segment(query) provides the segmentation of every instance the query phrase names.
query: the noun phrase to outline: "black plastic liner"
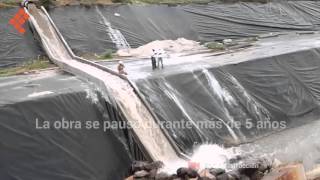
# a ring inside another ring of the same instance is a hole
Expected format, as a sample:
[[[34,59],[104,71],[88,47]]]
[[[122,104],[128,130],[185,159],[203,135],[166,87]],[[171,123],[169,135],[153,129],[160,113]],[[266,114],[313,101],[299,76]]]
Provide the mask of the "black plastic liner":
[[[121,114],[114,105],[107,102],[98,94],[93,91],[91,92],[85,84],[73,77],[68,75],[60,75],[47,78],[23,76],[1,79],[1,84],[0,117],[0,179],[49,180],[86,180],[91,179],[104,180],[109,179],[120,180],[125,178],[129,173],[130,167],[133,159],[143,160],[144,156],[139,150],[130,132],[126,129],[108,129],[104,132],[103,128],[95,129],[88,129],[83,127],[86,122],[99,121],[100,125],[107,121],[123,121]],[[78,121],[82,123],[82,128],[76,129],[58,129],[53,127],[53,122],[62,121]],[[38,127],[43,127],[44,120],[51,123],[51,129],[37,129],[37,120],[38,122]],[[27,95],[36,92],[51,92],[51,94],[34,97]]]
[[[67,7],[54,8],[49,11],[51,17],[66,40],[68,44],[72,47],[72,49],[76,54],[89,53],[101,53],[106,51],[106,49],[116,49],[110,38],[106,29],[105,25],[100,22],[101,20],[94,7],[72,6],[65,6]]]
[[[95,53],[99,54],[104,52],[108,49],[116,50],[116,45],[112,41],[109,35],[110,30],[98,12],[99,10],[112,28],[121,32],[131,47],[138,47],[154,40],[175,39],[182,37],[193,40],[205,42],[230,38],[239,38],[248,37],[271,32],[292,31],[304,31],[319,30],[320,20],[320,2],[316,1],[282,1],[262,4],[245,2],[224,4],[225,3],[211,3],[203,5],[194,4],[182,6],[150,5],[143,6],[135,5],[127,5],[93,6],[89,7],[81,6],[74,6],[60,7],[51,9],[49,13],[67,41],[76,54],[81,55],[89,53]],[[37,44],[34,40],[28,28],[25,35],[21,35],[12,27],[8,23],[9,19],[19,10],[16,8],[4,9],[2,8],[0,12],[0,68],[14,65],[31,59],[35,59],[41,52]]]
[[[252,141],[256,139],[287,128],[296,127],[309,121],[318,119],[320,112],[319,102],[320,98],[320,49],[313,49],[267,58],[258,59],[241,63],[214,68],[206,68],[161,76],[153,76],[146,79],[140,79],[135,82],[146,99],[153,109],[159,119],[167,124],[169,122],[175,123],[180,122],[192,124],[191,128],[183,128],[182,126],[174,128],[165,126],[181,149],[188,152],[192,152],[193,147],[199,144],[208,143],[215,143],[227,145],[233,145]],[[241,124],[238,129],[236,122]]]
[[[109,7],[99,7],[104,16],[110,21],[112,26],[117,29],[122,33],[128,42],[132,47],[138,47],[145,44],[155,40],[160,40],[175,39],[179,38],[184,37],[191,40],[199,40],[198,34],[192,26],[194,19],[190,18],[184,11],[179,8],[164,6],[134,6],[123,5],[125,6]],[[120,17],[113,15],[116,13],[120,14]]]
[[[232,3],[211,3],[202,5],[196,4],[177,6],[155,5],[123,5],[101,6],[84,7],[80,6],[74,6],[52,9],[50,14],[65,37],[70,44],[73,50],[77,52],[94,52],[99,53],[103,52],[107,49],[114,49],[115,47],[108,34],[108,27],[103,21],[97,10],[102,13],[107,22],[111,24],[112,28],[119,30],[124,36],[131,47],[137,47],[155,40],[176,39],[182,37],[193,40],[204,42],[229,38],[240,38],[249,37],[271,32],[294,31],[306,31],[319,30],[320,20],[320,2],[314,1],[279,1],[281,2],[261,3],[252,3],[248,2]]]
[[[195,31],[199,33],[200,41],[206,41],[220,40],[230,38],[241,38],[255,36],[271,32],[294,31],[306,31],[319,30],[320,20],[320,2],[314,1],[275,1],[275,2],[260,4],[262,3],[243,2],[226,4],[220,3],[211,3],[208,5],[191,5],[179,7],[180,8],[187,12],[192,20]]]
[[[27,23],[24,25],[26,32],[25,34],[20,34],[14,27],[9,24],[9,20],[18,12],[18,8],[1,8],[0,11],[0,69],[3,68],[16,65],[29,60],[34,60],[38,58],[38,55],[43,55],[41,48],[38,43],[34,38],[29,28]]]

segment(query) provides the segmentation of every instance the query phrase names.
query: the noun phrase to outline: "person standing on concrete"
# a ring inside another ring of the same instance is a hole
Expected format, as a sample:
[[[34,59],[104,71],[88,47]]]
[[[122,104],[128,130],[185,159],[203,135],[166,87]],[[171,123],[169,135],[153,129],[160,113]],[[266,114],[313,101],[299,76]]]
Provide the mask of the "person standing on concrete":
[[[157,56],[157,53],[155,49],[152,49],[153,53],[151,57],[152,68],[153,70],[157,68],[156,60]]]
[[[165,54],[164,50],[163,49],[159,49],[157,54],[158,56],[157,60],[158,62],[158,68],[160,68],[160,63],[161,65],[162,70],[164,68],[163,63],[163,58]]]
[[[124,69],[125,67],[122,61],[119,61],[117,69],[118,69],[118,73],[122,75],[127,75],[127,71],[126,73]]]

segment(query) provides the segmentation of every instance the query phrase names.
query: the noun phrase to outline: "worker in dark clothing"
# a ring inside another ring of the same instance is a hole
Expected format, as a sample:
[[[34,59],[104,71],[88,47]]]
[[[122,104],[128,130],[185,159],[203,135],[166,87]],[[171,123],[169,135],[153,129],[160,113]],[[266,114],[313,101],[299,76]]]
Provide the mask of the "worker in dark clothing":
[[[157,68],[156,60],[157,54],[154,48],[153,50],[152,48],[153,54],[151,57],[152,68],[153,70]]]

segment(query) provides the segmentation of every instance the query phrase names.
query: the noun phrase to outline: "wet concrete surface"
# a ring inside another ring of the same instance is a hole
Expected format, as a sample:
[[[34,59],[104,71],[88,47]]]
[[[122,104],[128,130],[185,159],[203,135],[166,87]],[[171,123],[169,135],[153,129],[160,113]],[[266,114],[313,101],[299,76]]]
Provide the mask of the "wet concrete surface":
[[[320,37],[318,32],[314,33],[308,34],[289,33],[276,36],[271,36],[260,40],[254,43],[254,46],[244,49],[235,51],[227,52],[221,55],[216,55],[212,53],[208,53],[196,54],[188,56],[171,56],[171,58],[164,59],[165,68],[161,69],[151,70],[151,59],[136,59],[132,58],[128,61],[124,61],[128,74],[128,78],[134,81],[146,78],[157,78],[174,74],[179,74],[205,68],[210,68],[249,61],[253,61],[290,53],[312,49],[316,49],[320,47]],[[320,127],[320,120],[310,121],[303,119],[301,125],[294,128],[289,128],[281,132],[277,132],[268,136],[261,138],[250,143],[241,145],[237,147],[244,155],[248,155],[256,157],[272,157],[277,159],[284,163],[288,163],[296,161],[303,162],[307,170],[311,170],[320,164],[320,135],[319,131]],[[110,62],[106,61],[99,63],[108,67],[116,70],[117,61]]]
[[[43,71],[39,73],[30,75],[23,75],[1,78],[0,79],[0,105],[2,105],[20,102],[37,98],[46,97],[51,95],[54,96],[60,93],[71,93],[83,91],[88,88],[87,84],[76,77],[67,73],[62,72],[58,70],[50,70],[48,71]]]
[[[217,67],[232,64],[237,64],[243,62],[257,60],[284,54],[320,47],[320,36],[319,32],[313,32],[315,33],[305,34],[293,33],[281,34],[277,36],[271,36],[267,38],[263,38],[256,42],[253,42],[253,46],[246,48],[227,51],[219,53],[202,53],[198,54],[192,53],[194,55],[185,56],[182,54],[171,54],[169,58],[164,58],[164,69],[160,69],[152,70],[150,59],[142,59],[130,57],[130,60],[123,60],[126,68],[125,69],[128,73],[128,78],[133,80],[138,79],[157,77],[166,76],[172,74],[176,74],[193,71],[199,69]],[[116,70],[118,61],[98,61],[98,63],[114,70]]]

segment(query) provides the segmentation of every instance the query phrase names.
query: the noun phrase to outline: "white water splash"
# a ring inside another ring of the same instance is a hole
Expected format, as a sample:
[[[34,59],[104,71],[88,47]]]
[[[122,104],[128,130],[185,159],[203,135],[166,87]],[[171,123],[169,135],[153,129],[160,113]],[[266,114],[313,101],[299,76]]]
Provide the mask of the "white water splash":
[[[235,105],[236,103],[235,99],[232,96],[225,88],[222,88],[220,84],[217,80],[214,75],[210,73],[207,69],[203,69],[202,71],[206,77],[210,86],[215,94],[216,93],[217,97],[218,96],[221,101],[225,101],[230,105]]]
[[[28,95],[28,97],[35,97],[47,95],[52,94],[55,92],[47,91],[42,91],[44,92],[39,92],[33,93]]]
[[[123,35],[118,29],[114,29],[111,25],[111,24],[101,12],[98,7],[99,6],[96,6],[96,10],[99,16],[101,17],[102,21],[99,21],[102,23],[107,26],[106,31],[108,34],[113,43],[116,45],[117,49],[130,49],[130,46],[127,41]]]
[[[97,91],[96,93],[93,89],[89,88],[86,88],[85,90],[86,94],[86,98],[92,100],[90,101],[94,104],[97,104],[99,100],[98,96],[97,95]]]
[[[178,97],[176,96],[175,89],[165,80],[163,80],[164,84],[165,84],[166,88],[163,88],[163,92],[171,99],[174,101],[181,111],[184,114],[188,121],[192,123],[193,125],[202,136],[205,137],[205,134],[204,136],[203,132],[191,117],[187,111],[184,107],[182,103]]]
[[[195,152],[191,158],[191,162],[195,162],[200,164],[200,169],[211,168],[220,168],[228,170],[229,169],[228,164],[229,160],[241,154],[241,151],[235,148],[223,148],[223,147],[216,144],[209,144],[205,145],[201,145]]]
[[[239,82],[239,81],[230,74],[226,74],[228,75],[228,77],[238,90],[244,98],[246,100],[247,106],[245,107],[250,108],[251,106],[251,109],[256,113],[254,114],[253,114],[258,120],[269,121],[271,116],[270,112],[262,105],[258,102],[249,94],[247,92],[244,88]]]
[[[160,171],[165,172],[171,174],[176,173],[176,170],[182,167],[188,167],[188,162],[198,163],[200,166],[199,172],[200,171],[206,168],[219,168],[227,170],[227,171],[232,170],[228,165],[230,159],[234,158],[242,154],[241,150],[237,148],[233,147],[234,148],[223,148],[222,146],[215,144],[206,144],[200,146],[195,150],[193,155],[191,156],[189,161],[182,160],[169,162],[165,162],[165,167]]]
[[[227,102],[229,106],[230,105],[234,105],[237,104],[235,100],[227,90],[221,87],[221,86],[213,74],[210,73],[207,69],[203,69],[203,72],[207,79],[209,84],[212,89],[212,90],[219,98],[221,102],[221,105],[223,109],[224,113],[227,117],[228,119],[231,123],[235,123],[234,120],[234,119],[229,112],[229,111],[225,106],[224,102]],[[223,122],[231,135],[236,142],[240,142],[239,138],[235,132],[228,124],[223,121]],[[240,131],[239,129],[239,133],[240,133],[242,137],[244,137]],[[236,127],[235,125],[234,127]]]

